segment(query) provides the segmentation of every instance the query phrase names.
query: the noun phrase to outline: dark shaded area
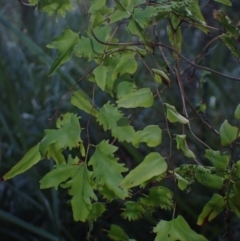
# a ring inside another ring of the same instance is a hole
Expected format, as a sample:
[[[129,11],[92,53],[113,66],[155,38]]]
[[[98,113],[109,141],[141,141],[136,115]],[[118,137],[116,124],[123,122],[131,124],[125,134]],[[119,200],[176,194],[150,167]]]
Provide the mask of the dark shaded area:
[[[88,21],[84,12],[76,7],[75,11],[68,14],[65,19],[52,17],[40,13],[33,7],[21,6],[17,0],[0,1],[0,176],[6,173],[24,154],[31,147],[41,140],[44,129],[54,127],[54,121],[49,121],[58,108],[62,98],[81,76],[90,69],[91,63],[74,58],[68,62],[52,77],[48,77],[48,72],[56,54],[54,50],[46,48],[47,44],[67,26],[77,32],[83,32]],[[44,160],[29,171],[9,181],[0,183],[0,238],[5,241],[65,240],[71,241],[85,240],[88,233],[88,224],[73,221],[71,208],[68,203],[69,197],[66,190],[40,190],[38,181],[52,168],[53,164],[50,160]],[[221,123],[227,118],[232,125],[237,124],[233,117],[234,110],[239,103],[239,82],[234,81],[190,67],[185,73],[184,80],[184,85],[187,97],[194,110],[201,103],[207,104],[207,110],[203,117],[207,119],[215,129],[219,130]],[[226,231],[225,213],[221,214],[209,224],[202,227],[196,226],[196,220],[204,205],[211,197],[212,191],[199,184],[194,184],[190,193],[176,191],[178,206],[175,213],[184,216],[193,229],[202,234],[212,241],[228,240],[224,235]],[[120,216],[123,202],[115,201],[109,206],[108,211],[94,225],[90,240],[102,241],[107,239],[105,230],[109,229],[111,224],[122,225],[129,237],[138,240],[154,240],[155,235],[151,230],[161,219],[170,220],[173,212],[158,209],[154,214],[136,222],[127,222]],[[238,78],[240,71],[239,61],[233,58],[227,48],[217,41],[208,48],[203,59],[200,64]],[[181,52],[190,60],[194,59],[204,46],[219,33],[204,34],[199,30],[182,24],[184,40]],[[136,129],[142,129],[148,124],[159,124],[160,128],[165,129],[162,109],[156,100],[154,107],[141,111],[136,117],[133,123]],[[116,142],[120,147],[116,155],[129,167],[135,167],[151,149],[143,144],[139,152],[130,145]],[[192,108],[188,107],[193,130],[198,137],[214,149],[218,150],[220,146],[220,138],[191,113]],[[213,8],[222,8],[236,24],[239,20],[240,1],[234,0],[232,8],[225,8],[221,5],[210,1],[209,6],[202,3],[204,15],[208,25],[218,27],[218,23],[212,17]],[[162,97],[164,101],[176,106],[179,111],[182,107],[177,83],[173,78],[171,88],[163,92]],[[123,76],[136,82],[142,87],[147,86],[154,88],[154,83],[149,81],[149,72],[141,62],[137,72],[132,76]],[[210,165],[203,156],[205,147],[191,136],[188,144],[203,164]],[[106,135],[93,119],[90,130],[92,143],[96,144]],[[155,68],[157,62],[160,66],[163,62],[160,57],[159,51],[155,50],[153,55],[145,59],[150,68]],[[232,213],[231,220],[231,226],[235,241],[239,239],[239,221]],[[172,159],[176,165],[189,161],[182,153],[175,148]],[[93,84],[83,80],[77,85],[76,89],[81,88],[91,96]],[[95,97],[96,102],[100,107],[109,97],[100,90],[96,90]],[[154,148],[163,155],[167,155],[169,145],[165,131],[161,148]],[[168,43],[165,22],[156,27],[163,42]],[[66,98],[60,109],[61,114],[67,111],[78,112]],[[79,112],[82,115],[81,124],[84,128],[87,124],[88,116]],[[170,124],[173,134],[181,131],[174,124]],[[174,180],[165,184],[174,191]],[[234,160],[239,160],[238,149],[235,149]],[[184,61],[181,66],[188,66]],[[205,77],[205,82],[201,81]]]

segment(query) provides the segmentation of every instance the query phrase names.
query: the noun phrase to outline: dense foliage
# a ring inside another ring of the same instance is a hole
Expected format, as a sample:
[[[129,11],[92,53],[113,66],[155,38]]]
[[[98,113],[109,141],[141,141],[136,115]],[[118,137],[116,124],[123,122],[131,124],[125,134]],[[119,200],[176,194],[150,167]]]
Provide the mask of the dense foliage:
[[[54,164],[39,181],[41,189],[54,188],[67,189],[74,220],[88,223],[87,231],[84,237],[88,240],[94,239],[99,240],[109,238],[113,240],[145,240],[147,236],[153,240],[185,241],[192,240],[212,240],[209,222],[220,222],[225,231],[216,237],[232,241],[237,234],[232,228],[234,219],[230,215],[240,216],[240,162],[237,154],[240,125],[228,123],[240,120],[240,105],[234,104],[234,112],[223,116],[216,111],[216,97],[222,97],[207,88],[214,88],[215,82],[226,81],[235,89],[240,79],[236,74],[209,64],[209,55],[214,56],[218,45],[232,55],[232,62],[237,63],[239,56],[239,30],[221,7],[233,5],[229,0],[218,0],[219,4],[206,2],[200,6],[197,0],[172,1],[118,0],[111,1],[101,0],[71,2],[67,0],[30,0],[29,5],[37,5],[38,9],[56,17],[65,17],[67,11],[72,10],[79,4],[88,19],[83,31],[74,31],[68,26],[46,47],[56,49],[58,53],[49,71],[50,76],[55,74],[66,75],[63,64],[79,58],[87,69],[64,95],[60,103],[51,117],[51,121],[56,121],[56,128],[46,129],[41,140],[26,153],[21,160],[4,175],[2,179],[7,180],[23,173],[42,160],[53,160]],[[201,41],[200,36],[208,36],[205,45],[200,48],[192,43]],[[71,105],[65,113],[62,107],[69,96]],[[205,20],[204,13],[209,11],[212,17]],[[139,224],[144,227],[139,234],[136,230]],[[45,238],[54,239],[46,234]],[[81,82],[81,87],[75,90]],[[219,125],[219,130],[213,123]]]

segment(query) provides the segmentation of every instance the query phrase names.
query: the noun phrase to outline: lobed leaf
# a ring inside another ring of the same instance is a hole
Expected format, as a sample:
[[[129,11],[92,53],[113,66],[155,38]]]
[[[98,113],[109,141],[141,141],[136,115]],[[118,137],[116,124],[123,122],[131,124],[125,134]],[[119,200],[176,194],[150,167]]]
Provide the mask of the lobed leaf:
[[[89,161],[89,166],[90,164],[93,168],[93,173],[92,177],[98,185],[106,185],[108,189],[112,190],[116,196],[117,196],[122,199],[125,199],[128,195],[128,193],[126,189],[120,187],[120,184],[123,179],[121,173],[127,171],[127,168],[123,167],[123,164],[119,164],[113,154],[117,149],[118,148],[114,146],[107,143],[109,142],[103,141],[101,143],[96,146],[96,149]]]
[[[155,241],[161,241],[165,240],[170,241],[177,241],[175,240],[184,241],[188,241],[192,240],[201,241],[207,241],[207,239],[203,236],[199,234],[198,234],[193,230],[190,227],[183,217],[180,214],[178,217],[170,221],[166,221],[162,220],[158,224],[153,230],[157,235],[155,239]]]
[[[142,205],[139,203],[131,201],[127,201],[129,202],[125,202],[125,207],[122,212],[121,215],[124,219],[128,219],[129,221],[134,220],[140,219],[143,215],[144,215],[145,211]]]
[[[70,150],[75,147],[79,147],[82,145],[82,141],[80,137],[81,130],[79,122],[79,118],[75,114],[71,113],[67,113],[65,114],[60,116],[57,121],[57,125],[58,129],[56,130],[45,130],[45,135],[41,142],[40,141],[39,149],[42,154],[42,155],[46,155],[49,151],[51,147],[51,145],[54,145],[55,150],[57,150],[68,147]]]
[[[216,170],[221,171],[226,171],[226,169],[230,160],[230,158],[228,154],[224,155],[221,155],[220,151],[215,151],[211,149],[207,149],[206,151],[205,149],[205,156],[212,164],[216,169]]]
[[[65,17],[67,11],[69,11],[73,9],[73,8],[70,1],[68,0],[39,0],[38,3],[38,8],[43,12],[45,12],[49,14],[50,15],[60,15],[63,17]],[[34,2],[36,2],[35,0]]]
[[[172,209],[173,207],[173,193],[168,189],[164,187],[160,186],[158,187],[154,187],[149,189],[149,195],[140,199],[140,203],[141,203],[146,206],[154,207],[158,207],[159,206],[163,209]]]
[[[49,74],[50,75],[52,75],[59,67],[70,59],[74,48],[80,41],[78,34],[74,32],[68,28],[67,28],[63,31],[62,35],[54,39],[51,44],[47,45],[48,48],[55,48],[57,49],[59,54],[57,58],[54,61],[50,69]]]
[[[93,188],[91,185],[90,180],[91,174],[88,170],[85,162],[84,164],[76,166],[76,172],[74,176],[66,183],[61,185],[61,187],[66,188],[70,188],[69,193],[72,197],[71,202],[73,214],[73,217],[75,221],[80,221],[84,222],[89,219],[88,218],[90,214],[92,209],[92,205],[91,200],[97,200],[97,196],[94,193]]]

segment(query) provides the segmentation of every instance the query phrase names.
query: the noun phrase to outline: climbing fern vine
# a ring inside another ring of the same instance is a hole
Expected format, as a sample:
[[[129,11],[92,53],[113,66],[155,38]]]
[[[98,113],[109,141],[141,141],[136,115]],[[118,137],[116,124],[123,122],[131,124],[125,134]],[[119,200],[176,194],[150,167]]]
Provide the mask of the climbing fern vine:
[[[46,129],[41,141],[27,152],[24,157],[2,178],[7,180],[24,172],[42,160],[51,158],[55,163],[53,169],[40,179],[40,188],[65,188],[69,190],[69,197],[74,220],[89,223],[89,233],[96,220],[108,212],[108,204],[117,199],[121,204],[121,217],[127,221],[135,221],[153,214],[158,209],[167,210],[172,218],[168,220],[160,220],[152,226],[156,241],[169,240],[187,241],[192,240],[204,241],[208,238],[195,232],[182,214],[178,212],[178,202],[175,196],[177,191],[190,192],[195,182],[212,191],[212,198],[206,202],[196,221],[200,226],[214,219],[223,211],[233,212],[240,217],[240,161],[235,161],[231,155],[231,149],[238,145],[239,127],[231,126],[227,120],[223,121],[219,131],[210,126],[191,105],[186,97],[184,79],[185,69],[192,68],[199,71],[208,71],[209,74],[218,75],[230,80],[240,80],[236,78],[201,65],[197,60],[188,60],[182,53],[184,26],[208,34],[213,28],[206,23],[201,9],[197,0],[170,1],[158,0],[154,1],[138,0],[94,0],[90,1],[79,1],[83,9],[87,14],[89,22],[85,32],[75,32],[69,28],[64,29],[61,35],[56,38],[46,47],[56,49],[58,54],[51,67],[48,75],[53,75],[55,71],[74,56],[89,61],[89,70],[79,79],[94,85],[91,96],[83,90],[75,91],[73,87],[69,92],[71,104],[75,107],[75,113],[67,112],[58,116],[55,129]],[[215,38],[232,51],[233,57],[240,58],[238,47],[239,29],[233,25],[230,19],[223,11],[214,10],[213,17],[224,30]],[[37,6],[40,11],[64,17],[67,11],[73,10],[77,5],[67,0],[29,0],[30,4]],[[223,154],[220,150],[213,150],[206,141],[200,139],[195,132],[190,117],[193,113],[213,132],[218,136],[222,147],[229,150]],[[126,161],[118,158],[116,153],[120,145],[126,143],[140,153],[143,145],[147,151],[142,160],[134,160],[138,163],[135,167],[127,165]],[[105,230],[111,240],[131,240],[120,225],[113,224]],[[135,118],[144,110],[156,116],[155,121],[140,127],[135,122]],[[93,142],[89,130],[92,119],[100,126],[93,125],[104,132],[98,144]],[[180,93],[175,97],[181,104],[182,108],[175,106],[176,102],[169,101],[168,96],[174,94],[171,89],[176,82]],[[192,145],[187,141],[190,137],[206,150],[199,156],[191,149]],[[132,77],[144,67],[148,74],[144,83]],[[97,103],[95,89],[105,93],[105,103]],[[81,126],[81,116],[88,114],[88,126]],[[238,106],[234,114],[236,120],[240,120],[240,107]],[[230,0],[215,1],[231,7]],[[161,38],[161,31],[167,32],[168,39]],[[176,161],[178,155],[182,155],[185,161]],[[200,111],[204,112],[205,108],[202,103]],[[204,166],[202,159],[209,164]],[[58,108],[54,117],[60,112]]]

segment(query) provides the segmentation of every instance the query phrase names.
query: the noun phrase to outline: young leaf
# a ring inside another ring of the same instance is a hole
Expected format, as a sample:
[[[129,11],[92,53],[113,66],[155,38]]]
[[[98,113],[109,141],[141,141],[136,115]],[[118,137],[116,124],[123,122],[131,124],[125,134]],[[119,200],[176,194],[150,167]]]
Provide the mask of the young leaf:
[[[178,188],[183,191],[184,190],[190,185],[190,182],[177,173],[175,171],[174,174],[177,180],[178,184]]]
[[[143,205],[152,207],[156,207],[160,206],[163,209],[172,209],[173,205],[173,199],[172,201],[173,195],[173,193],[168,189],[164,187],[158,186],[160,187],[154,187],[149,190],[149,195],[140,199],[140,201]]]
[[[76,172],[72,179],[71,179],[66,183],[61,185],[61,187],[66,188],[70,188],[69,194],[72,195],[71,203],[73,212],[73,216],[75,221],[80,221],[85,222],[88,218],[90,214],[92,209],[92,205],[91,201],[92,199],[96,201],[97,197],[94,193],[93,188],[90,183],[90,181],[91,173],[88,171],[86,163],[82,164],[84,165],[80,165],[76,166],[77,171]]]
[[[117,225],[111,225],[111,227],[109,231],[108,232],[108,236],[111,240],[118,241],[129,241],[129,239],[127,235],[121,227]]]
[[[80,41],[78,34],[68,28],[63,31],[62,35],[54,39],[52,43],[46,46],[49,48],[55,48],[57,49],[59,54],[57,58],[54,61],[50,69],[49,74],[50,75],[52,75],[56,70],[59,67],[70,59],[74,48]]]
[[[156,176],[158,176],[164,173],[167,169],[167,165],[164,159],[160,154],[156,152],[151,152],[153,153],[148,154],[142,162],[125,177],[121,183],[121,187],[129,189],[129,188],[137,186],[150,179]]]
[[[157,235],[154,241],[161,241],[165,240],[170,241],[177,241],[175,240],[184,241],[188,241],[192,240],[201,241],[207,241],[207,239],[203,236],[199,234],[198,234],[193,230],[190,227],[183,217],[180,214],[177,218],[170,221],[163,221],[165,220],[160,221],[153,231],[158,234]]]
[[[104,204],[102,203],[97,202],[92,204],[92,208],[88,216],[87,220],[93,221],[97,221],[95,220],[102,215],[106,210],[106,208]]]
[[[124,219],[128,219],[129,221],[134,220],[140,219],[143,215],[144,215],[145,211],[142,205],[139,203],[131,201],[129,201],[125,203],[125,207],[127,207],[122,210],[124,210],[121,214],[121,215]]]
[[[234,115],[236,119],[240,119],[240,103],[236,108],[235,113],[234,111]]]
[[[211,199],[208,203],[206,203],[201,213],[198,218],[197,223],[197,224],[201,226],[206,223],[204,222],[209,222],[212,220],[220,213],[226,208],[227,202],[226,198],[223,197],[216,193],[214,193]]]
[[[144,107],[145,108],[151,107],[153,105],[154,99],[153,95],[150,89],[148,88],[143,88],[128,94],[124,96],[117,101],[119,107],[130,108]]]
[[[60,15],[63,17],[65,17],[67,11],[72,10],[73,8],[69,0],[40,0],[38,4],[38,8],[43,12],[45,12],[49,14],[50,15],[57,14],[55,15]]]
[[[14,177],[26,171],[41,160],[43,159],[39,151],[39,144],[37,144],[37,145],[33,147],[25,154],[21,160],[10,169],[3,177],[4,180],[6,180]]]
[[[224,146],[226,146],[230,144],[237,138],[238,128],[230,125],[226,119],[221,126],[220,129],[220,134],[221,144]]]
[[[57,190],[59,185],[64,182],[71,178],[75,175],[78,170],[78,166],[76,165],[60,164],[62,165],[57,165],[54,169],[49,172],[39,181],[40,183],[40,188],[43,189],[53,187]]]
[[[104,91],[105,89],[106,83],[107,73],[109,70],[109,68],[105,66],[101,65],[98,66],[98,67],[94,69],[93,74],[94,72],[96,82],[97,84],[100,88],[100,89]]]
[[[195,175],[196,180],[203,185],[208,187],[210,188],[221,189],[223,185],[223,178],[219,176],[213,174],[207,173],[196,172]]]
[[[145,142],[150,147],[154,147],[159,145],[160,143],[161,145],[162,137],[162,130],[158,127],[160,126],[154,125],[150,125],[141,130],[142,131],[137,131],[134,136],[132,142],[133,145],[138,148],[140,143]]]
[[[186,135],[184,134],[180,135],[176,135],[177,149],[181,149],[184,153],[185,156],[189,158],[195,158],[195,156],[193,152],[188,148],[186,141]]]
[[[158,69],[153,68],[152,70],[154,74],[155,78],[155,79],[158,83],[162,83],[162,82],[169,87],[170,85],[170,80],[166,73],[165,73],[162,71]]]
[[[186,124],[190,122],[184,117],[177,112],[174,106],[170,105],[166,103],[164,103],[167,109],[167,119],[172,123],[178,122],[182,124]]]
[[[228,154],[224,155],[221,155],[220,151],[215,151],[211,149],[207,149],[206,151],[205,149],[205,156],[212,164],[216,169],[216,170],[221,171],[226,171],[226,169],[230,160]]]
[[[119,164],[113,154],[117,149],[118,148],[114,146],[109,144],[105,141],[102,141],[101,143],[96,146],[96,149],[89,161],[89,165],[93,165],[93,173],[92,178],[95,180],[97,184],[102,185],[106,185],[108,189],[112,190],[115,194],[117,196],[122,199],[126,199],[124,198],[128,196],[128,193],[126,189],[120,188],[120,184],[123,178],[121,174],[122,172],[126,172],[127,168],[123,167],[123,164]]]
[[[44,155],[49,151],[51,145],[53,144],[55,145],[55,149],[57,150],[68,147],[70,150],[75,147],[79,147],[82,143],[82,141],[80,137],[81,130],[79,122],[79,118],[74,114],[70,113],[66,113],[66,114],[60,116],[57,121],[57,125],[58,129],[56,130],[45,130],[45,135],[40,144],[39,149],[43,156]]]

